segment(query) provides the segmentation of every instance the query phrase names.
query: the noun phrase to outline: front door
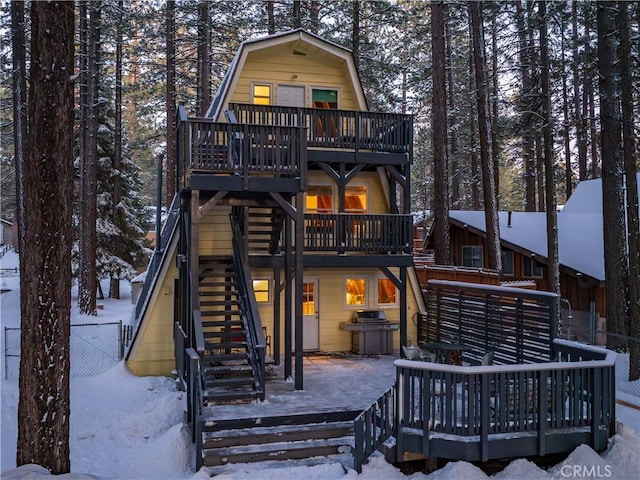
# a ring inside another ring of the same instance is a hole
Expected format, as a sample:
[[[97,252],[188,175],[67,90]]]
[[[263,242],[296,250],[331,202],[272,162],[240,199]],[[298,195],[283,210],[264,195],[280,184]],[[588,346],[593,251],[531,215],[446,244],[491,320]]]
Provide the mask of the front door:
[[[319,279],[315,278],[312,279],[306,278],[303,281],[303,351],[319,351],[319,320],[318,303]]]

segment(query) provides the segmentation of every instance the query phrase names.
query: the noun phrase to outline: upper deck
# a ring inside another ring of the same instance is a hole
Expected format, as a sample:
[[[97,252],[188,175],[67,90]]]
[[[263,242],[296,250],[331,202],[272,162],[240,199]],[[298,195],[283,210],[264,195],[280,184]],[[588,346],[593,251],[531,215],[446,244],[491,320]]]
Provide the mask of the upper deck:
[[[206,190],[246,191],[295,193],[306,190],[308,168],[320,164],[360,164],[360,168],[367,166],[394,166],[401,169],[412,162],[413,119],[410,115],[327,109],[235,104],[228,104],[235,122],[215,122],[205,118],[188,118],[183,107],[178,110],[178,136],[177,163],[179,187]]]

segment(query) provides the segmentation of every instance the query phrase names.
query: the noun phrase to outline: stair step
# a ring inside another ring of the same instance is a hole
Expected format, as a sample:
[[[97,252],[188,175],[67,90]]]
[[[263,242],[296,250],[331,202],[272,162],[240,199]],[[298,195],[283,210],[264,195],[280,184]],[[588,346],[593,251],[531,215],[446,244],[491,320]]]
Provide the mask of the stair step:
[[[335,455],[330,455],[323,457],[316,457],[285,460],[279,460],[265,461],[261,463],[261,470],[266,469],[274,470],[280,468],[295,468],[310,467],[318,465],[324,465],[330,463],[337,464],[341,464],[344,470],[347,471],[354,468],[353,463],[353,456],[349,453],[342,453]],[[240,470],[243,474],[246,469],[244,465],[237,465],[233,463],[209,467],[205,469],[209,475],[214,476],[227,474],[231,476]]]
[[[300,442],[284,442],[223,448],[203,449],[203,462],[206,467],[234,463],[247,463],[271,460],[295,459],[349,453],[353,447],[354,439],[350,436],[341,437],[310,442],[305,440]]]
[[[201,301],[200,304],[201,308],[203,306],[238,306],[240,305],[240,301],[236,300],[207,300],[205,301]],[[235,311],[233,310],[228,310],[231,311]]]
[[[221,365],[209,366],[205,367],[205,377],[219,375],[221,376],[226,375],[243,375],[252,374],[252,370],[251,366],[246,364],[240,365]]]
[[[241,311],[236,309],[232,309],[234,310],[221,310],[205,311],[201,311],[201,315],[204,316],[216,316],[233,315],[237,316],[240,315]]]
[[[210,387],[203,395],[203,400],[208,403],[220,403],[236,401],[245,401],[248,403],[260,397],[260,393],[252,389],[247,389],[235,391],[224,387],[211,391]]]
[[[243,360],[247,360],[249,355],[245,352],[243,353],[217,354],[208,355],[207,358],[214,362],[234,361]]]
[[[205,343],[205,348],[209,350],[215,350],[238,349],[244,349],[248,346],[246,341],[233,341],[229,342]],[[236,332],[237,334],[241,334],[241,332]]]
[[[237,297],[238,293],[237,290],[233,289],[235,290],[218,290],[210,291],[212,290],[199,291],[199,296],[202,297],[229,296],[233,296]]]
[[[243,333],[243,331],[205,331],[204,334],[205,339],[220,338],[234,337],[238,337]],[[233,325],[242,326],[243,323],[240,321],[230,322],[232,323],[220,322],[207,322],[203,323],[203,327],[215,327],[226,326]],[[210,325],[215,324],[217,325]]]
[[[246,386],[253,386],[254,382],[254,378],[245,376],[243,377],[227,377],[217,378],[214,376],[206,376],[205,379],[207,385],[211,387],[220,387],[225,386],[229,387]]]
[[[270,427],[258,427],[203,433],[203,449],[246,445],[324,439],[349,436],[353,435],[354,422],[341,422],[299,425],[286,425]]]

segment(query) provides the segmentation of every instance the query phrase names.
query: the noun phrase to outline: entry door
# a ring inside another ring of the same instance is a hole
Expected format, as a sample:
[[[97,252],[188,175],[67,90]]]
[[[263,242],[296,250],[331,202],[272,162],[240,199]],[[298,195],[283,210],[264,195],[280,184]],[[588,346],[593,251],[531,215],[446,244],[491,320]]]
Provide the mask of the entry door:
[[[319,279],[315,278],[314,279],[304,278],[303,283],[303,351],[319,351],[319,318],[318,305]]]

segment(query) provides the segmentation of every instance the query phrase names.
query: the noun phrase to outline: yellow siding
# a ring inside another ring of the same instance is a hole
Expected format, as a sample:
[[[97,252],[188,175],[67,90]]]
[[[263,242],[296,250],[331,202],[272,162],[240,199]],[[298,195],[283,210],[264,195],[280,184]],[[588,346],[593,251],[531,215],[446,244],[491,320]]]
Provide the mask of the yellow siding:
[[[210,211],[199,220],[199,241],[200,255],[232,255],[233,244],[231,238],[231,227],[229,216],[231,209],[226,207],[221,207]]]
[[[389,212],[386,199],[380,181],[380,176],[375,172],[361,172],[347,185],[352,186],[367,186],[367,191],[368,213],[373,214],[388,214]],[[308,171],[308,185],[329,185],[333,187],[334,199],[334,212],[338,210],[337,199],[338,188],[328,175],[320,171]]]
[[[175,281],[178,277],[178,270],[176,266],[175,255],[169,260],[169,267],[162,283],[155,293],[155,302],[152,298],[152,307],[150,312],[140,325],[137,340],[126,364],[134,374],[139,376],[160,375],[170,376],[175,367],[173,336],[175,286]]]
[[[319,292],[320,350],[324,352],[347,352],[352,350],[352,333],[340,328],[340,322],[351,322],[355,311],[359,309],[380,309],[375,303],[373,295],[374,282],[376,278],[383,276],[379,269],[365,268],[359,269],[345,268],[335,269],[305,269],[305,278],[319,278]],[[369,302],[367,306],[358,308],[344,306],[345,290],[345,281],[346,277],[368,277]],[[407,319],[408,337],[413,343],[417,343],[417,327],[412,318],[418,310],[418,303],[411,288],[407,288]],[[273,305],[259,306],[262,323],[267,327],[268,334],[272,335],[273,329]],[[397,324],[400,320],[399,300],[397,306],[383,308],[388,320]],[[395,331],[394,336],[394,350],[399,350],[399,331]],[[284,352],[284,342],[281,338],[281,351]],[[398,269],[390,269],[394,274],[398,276]],[[257,278],[261,274],[256,271],[252,275]],[[284,333],[284,324],[280,329]],[[283,294],[280,302],[284,302]]]
[[[245,63],[239,77],[230,101],[238,103],[252,103],[251,86],[253,82],[269,83],[274,85],[274,93],[277,93],[277,85],[306,86],[306,95],[305,106],[311,107],[310,87],[330,87],[339,89],[339,109],[354,110],[359,109],[354,87],[345,62],[332,56],[318,55],[294,55],[292,44],[286,44],[248,53]],[[272,100],[277,104],[277,97]]]

